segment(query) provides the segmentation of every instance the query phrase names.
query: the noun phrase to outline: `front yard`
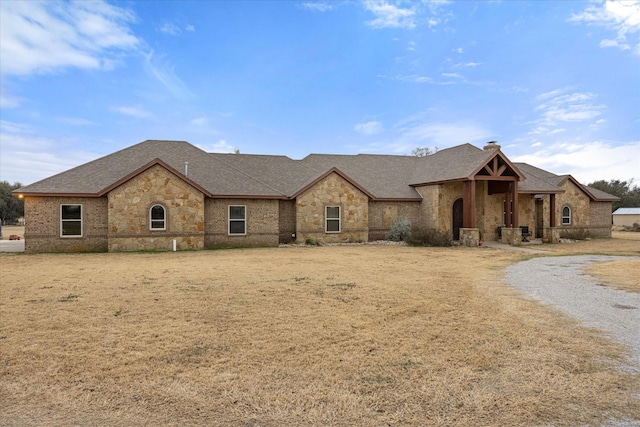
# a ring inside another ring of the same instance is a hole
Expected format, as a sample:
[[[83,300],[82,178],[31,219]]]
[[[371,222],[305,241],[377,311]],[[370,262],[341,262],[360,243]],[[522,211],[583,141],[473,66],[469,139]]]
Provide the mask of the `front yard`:
[[[624,349],[556,312],[524,298],[501,281],[503,267],[531,255],[488,248],[422,248],[357,245],[164,253],[0,255],[0,425],[231,425],[254,426],[309,425],[601,425],[611,419],[640,420],[639,378],[618,368]],[[588,253],[640,255],[639,240],[613,239],[566,245],[543,245],[549,254]]]

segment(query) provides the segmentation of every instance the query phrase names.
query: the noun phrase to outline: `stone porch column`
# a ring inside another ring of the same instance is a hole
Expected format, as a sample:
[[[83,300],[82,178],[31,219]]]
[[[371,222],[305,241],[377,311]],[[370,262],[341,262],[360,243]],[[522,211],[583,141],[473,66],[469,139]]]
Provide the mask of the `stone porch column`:
[[[504,227],[501,232],[502,236],[502,243],[507,244],[514,246],[520,246],[522,239],[522,232],[520,227],[512,228],[508,228]]]
[[[462,245],[471,247],[479,245],[480,235],[479,228],[460,228],[460,241]]]

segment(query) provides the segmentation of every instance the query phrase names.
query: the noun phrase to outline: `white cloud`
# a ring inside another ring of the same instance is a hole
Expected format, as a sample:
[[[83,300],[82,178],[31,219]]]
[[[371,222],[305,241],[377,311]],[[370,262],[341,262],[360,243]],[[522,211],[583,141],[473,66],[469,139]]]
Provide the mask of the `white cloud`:
[[[150,112],[146,111],[144,108],[137,106],[118,106],[120,107],[115,107],[111,110],[132,117],[142,119],[147,119],[153,116]]]
[[[19,106],[22,102],[22,98],[11,96],[13,95],[7,94],[5,90],[1,90],[0,93],[0,108],[5,109],[15,108]]]
[[[185,26],[185,31],[191,32],[195,32],[195,26],[194,26],[190,24],[189,24]]]
[[[443,122],[435,122],[429,119],[429,113],[421,113],[400,121],[394,127],[392,132],[397,135],[391,144],[385,146],[376,147],[376,151],[407,154],[417,147],[433,147],[446,148],[466,143],[472,143],[476,145],[482,145],[487,141],[495,139],[496,134],[482,125],[471,121]]]
[[[333,9],[333,6],[327,2],[305,2],[301,4],[300,3],[300,7],[313,11],[320,12],[325,12]]]
[[[212,153],[231,153],[235,152],[236,148],[230,144],[224,139],[221,139],[216,142],[212,144],[194,144],[199,148],[207,152]]]
[[[79,150],[60,149],[64,142],[42,137],[29,127],[16,123],[1,121],[0,126],[0,150],[2,154],[0,158],[0,180],[7,180],[11,182],[20,182],[26,185],[40,180],[92,160],[100,156],[97,154]]]
[[[74,126],[95,126],[98,124],[96,123],[86,119],[74,117],[61,117],[57,119],[57,120],[62,123],[68,124]]]
[[[640,32],[640,0],[626,0],[622,1],[610,0],[603,1],[599,1],[598,4],[588,6],[585,10],[578,14],[572,15],[569,19],[570,22],[586,23],[601,26],[615,33],[615,39],[603,39],[600,43],[600,47],[616,47],[626,51],[632,49],[635,53],[640,55],[640,37],[633,34]],[[628,40],[633,37],[633,41]]]
[[[376,18],[366,23],[374,29],[391,28],[402,28],[411,29],[416,27],[415,21],[416,11],[411,8],[402,8],[390,3],[386,1],[366,1],[364,5],[366,9],[374,14]]]
[[[566,131],[565,127],[567,123],[578,123],[583,122],[602,123],[600,118],[602,111],[607,107],[595,103],[595,94],[578,92],[570,93],[566,93],[567,89],[560,89],[544,93],[536,97],[536,101],[543,101],[534,109],[540,113],[540,117],[533,122],[534,126],[530,133],[550,135]]]
[[[0,5],[0,55],[3,59],[0,63],[0,72],[4,75],[25,75],[52,72],[69,67],[97,69],[110,69],[116,62],[116,56],[123,51],[134,50],[141,41],[133,35],[128,25],[136,20],[133,13],[127,9],[111,5],[101,1],[89,2],[46,2],[2,1]]]
[[[166,21],[163,25],[158,28],[160,32],[170,35],[175,36],[179,35],[181,32],[180,28],[173,24]]]
[[[513,161],[527,163],[553,172],[557,174],[570,174],[583,184],[587,184],[601,179],[608,180],[614,179],[627,180],[633,178],[637,183],[640,179],[640,141],[621,143],[595,141],[584,144],[570,143],[558,143],[547,145],[534,153],[511,157]],[[541,144],[533,144],[538,148]]]
[[[190,121],[190,124],[196,126],[204,126],[208,125],[209,121],[210,120],[206,117],[202,116],[203,117],[198,117]]]
[[[374,135],[382,132],[384,128],[382,123],[375,121],[371,121],[363,123],[357,124],[353,127],[356,131],[364,135]]]
[[[163,57],[155,55],[152,50],[149,54],[145,55],[145,60],[144,64],[146,72],[163,84],[164,87],[169,90],[172,94],[178,98],[189,98],[193,96],[193,94],[182,80],[176,75],[174,66],[167,64]]]

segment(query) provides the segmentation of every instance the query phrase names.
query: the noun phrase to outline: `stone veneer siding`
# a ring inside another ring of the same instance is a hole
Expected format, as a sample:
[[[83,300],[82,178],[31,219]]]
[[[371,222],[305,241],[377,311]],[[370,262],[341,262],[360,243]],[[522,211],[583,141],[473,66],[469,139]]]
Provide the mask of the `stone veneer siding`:
[[[560,233],[562,237],[562,230],[567,231],[578,229],[586,229],[590,228],[590,198],[569,179],[560,187],[566,191],[556,196],[556,215],[557,227],[561,228]],[[569,206],[571,210],[571,224],[567,225],[562,225],[562,211],[564,206]]]
[[[279,242],[279,200],[271,199],[206,199],[205,204],[205,247],[210,248],[268,246],[277,246]],[[228,235],[228,213],[230,205],[236,205],[246,206],[246,235]]]
[[[412,226],[417,226],[421,224],[420,215],[420,201],[410,202],[378,201],[370,201],[368,209],[369,213],[369,228],[368,241],[385,240],[386,234],[390,231],[392,223],[399,218],[404,218],[410,221]]]
[[[99,252],[106,251],[108,246],[107,229],[107,198],[61,197],[46,197],[26,196],[25,200],[25,251],[30,253],[45,252]],[[60,218],[61,204],[82,204],[82,217],[83,237],[60,237]]]
[[[296,242],[303,243],[310,239],[314,239],[318,244],[348,242],[364,242],[368,241],[369,224],[368,219],[368,197],[363,193],[345,180],[336,173],[332,173],[298,196],[296,200]],[[325,233],[325,206],[340,206],[341,224],[341,233]]]
[[[204,195],[200,192],[158,164],[111,191],[108,195],[108,251],[171,250],[175,239],[177,249],[202,249],[204,245]],[[149,209],[156,204],[161,204],[166,210],[166,230],[150,230]]]

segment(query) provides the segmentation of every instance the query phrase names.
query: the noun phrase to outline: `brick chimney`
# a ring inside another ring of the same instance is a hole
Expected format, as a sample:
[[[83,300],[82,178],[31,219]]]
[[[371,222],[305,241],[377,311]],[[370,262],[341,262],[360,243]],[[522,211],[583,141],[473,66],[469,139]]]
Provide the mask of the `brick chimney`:
[[[495,141],[489,141],[483,148],[483,150],[487,151],[490,150],[498,150],[502,147]]]

